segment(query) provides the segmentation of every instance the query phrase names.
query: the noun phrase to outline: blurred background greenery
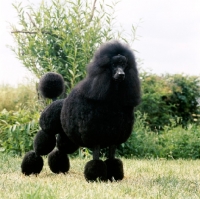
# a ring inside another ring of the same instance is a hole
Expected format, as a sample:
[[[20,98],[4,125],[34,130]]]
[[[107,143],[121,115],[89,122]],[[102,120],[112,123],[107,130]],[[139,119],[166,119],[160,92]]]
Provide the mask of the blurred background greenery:
[[[19,23],[11,26],[15,45],[10,47],[24,66],[34,74],[38,79],[45,73],[51,71],[60,73],[64,77],[66,88],[65,94],[69,93],[72,88],[86,75],[85,67],[91,59],[96,48],[103,42],[114,38],[122,40],[132,46],[136,36],[137,27],[131,26],[132,34],[128,36],[122,31],[118,31],[115,27],[115,9],[116,3],[109,4],[105,4],[103,0],[100,0],[100,6],[96,7],[96,1],[89,5],[88,1],[78,0],[64,0],[62,1],[56,0],[50,1],[43,1],[37,9],[31,5],[27,7],[23,7],[21,3],[13,5],[18,15]],[[200,157],[200,106],[199,102],[200,96],[200,78],[197,76],[188,76],[184,74],[178,74],[174,75],[170,74],[157,75],[145,70],[140,67],[140,60],[137,60],[139,68],[142,87],[142,103],[136,108],[136,122],[134,126],[132,135],[128,141],[118,147],[118,155],[126,157],[132,157],[149,158],[153,157],[172,158],[190,158],[195,159]],[[44,108],[46,104],[45,100],[40,97],[37,91],[37,82],[33,81],[29,81],[14,87],[7,85],[0,85],[0,150],[5,153],[21,155],[33,148],[33,137],[39,129],[38,121],[41,112]],[[81,149],[79,155],[84,156],[90,155],[90,150],[86,149]],[[106,150],[102,150],[102,155],[106,154]]]

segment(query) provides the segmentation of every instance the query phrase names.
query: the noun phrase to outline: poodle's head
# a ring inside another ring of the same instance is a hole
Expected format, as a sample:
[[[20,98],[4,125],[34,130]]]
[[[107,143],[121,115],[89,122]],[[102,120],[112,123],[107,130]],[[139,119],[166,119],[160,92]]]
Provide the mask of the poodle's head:
[[[88,76],[93,77],[98,76],[103,73],[111,79],[115,80],[119,82],[123,80],[127,77],[126,73],[130,73],[130,69],[134,70],[137,74],[137,71],[135,59],[134,55],[132,51],[127,44],[122,43],[116,40],[112,40],[101,45],[97,51],[96,51],[90,64],[88,65],[87,70]]]
[[[140,97],[140,84],[135,58],[133,53],[129,46],[118,41],[114,40],[115,41],[110,41],[105,43],[101,45],[94,55],[92,60],[87,68],[87,76],[83,82],[79,85],[80,89],[84,96],[91,99],[102,100],[111,100],[118,96],[124,103],[128,104],[132,104],[135,106],[139,103]]]

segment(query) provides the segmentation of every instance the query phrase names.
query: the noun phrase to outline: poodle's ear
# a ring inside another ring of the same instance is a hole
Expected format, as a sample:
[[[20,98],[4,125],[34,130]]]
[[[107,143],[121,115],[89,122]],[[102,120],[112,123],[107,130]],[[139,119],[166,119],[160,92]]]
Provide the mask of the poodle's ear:
[[[88,76],[93,77],[97,75],[98,75],[106,70],[109,66],[110,62],[110,58],[107,56],[101,56],[103,57],[94,58],[94,60],[87,66],[87,70]]]
[[[125,81],[122,83],[124,84],[123,89],[124,87],[123,94],[123,98],[124,104],[131,105],[135,107],[140,103],[141,97],[140,81],[137,69],[135,68],[129,68],[126,72],[125,76]]]
[[[87,70],[87,77],[78,85],[78,89],[86,98],[90,99],[99,100],[103,100],[107,98],[109,94],[108,89],[109,91],[111,79],[111,72],[109,68],[110,62],[110,58],[107,56],[99,56],[101,55],[94,57],[93,61],[88,65]]]
[[[94,60],[96,60],[95,63],[96,67],[103,68],[107,67],[108,66],[110,62],[110,58],[107,56],[105,55],[97,59]]]
[[[80,91],[84,96],[85,97],[89,99],[98,100],[104,100],[108,98],[109,96],[109,90],[111,82],[110,71],[107,69],[106,73],[105,71],[95,76],[89,76],[82,81],[78,86],[79,93]]]

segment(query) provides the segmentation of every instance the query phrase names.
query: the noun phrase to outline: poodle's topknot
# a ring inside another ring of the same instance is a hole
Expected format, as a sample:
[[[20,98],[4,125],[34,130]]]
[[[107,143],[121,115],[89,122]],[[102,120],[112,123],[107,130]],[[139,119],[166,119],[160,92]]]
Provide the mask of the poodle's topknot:
[[[47,73],[41,77],[39,84],[39,90],[42,96],[44,96],[46,98],[54,99],[61,95],[63,93],[64,89],[64,81],[63,77],[59,74],[54,72],[49,72]]]

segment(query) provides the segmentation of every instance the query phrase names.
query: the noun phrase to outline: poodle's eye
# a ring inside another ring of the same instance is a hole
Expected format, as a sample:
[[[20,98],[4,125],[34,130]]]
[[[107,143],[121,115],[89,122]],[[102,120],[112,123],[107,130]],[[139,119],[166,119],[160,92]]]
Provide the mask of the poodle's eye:
[[[120,65],[124,68],[126,68],[127,65],[124,63]]]

